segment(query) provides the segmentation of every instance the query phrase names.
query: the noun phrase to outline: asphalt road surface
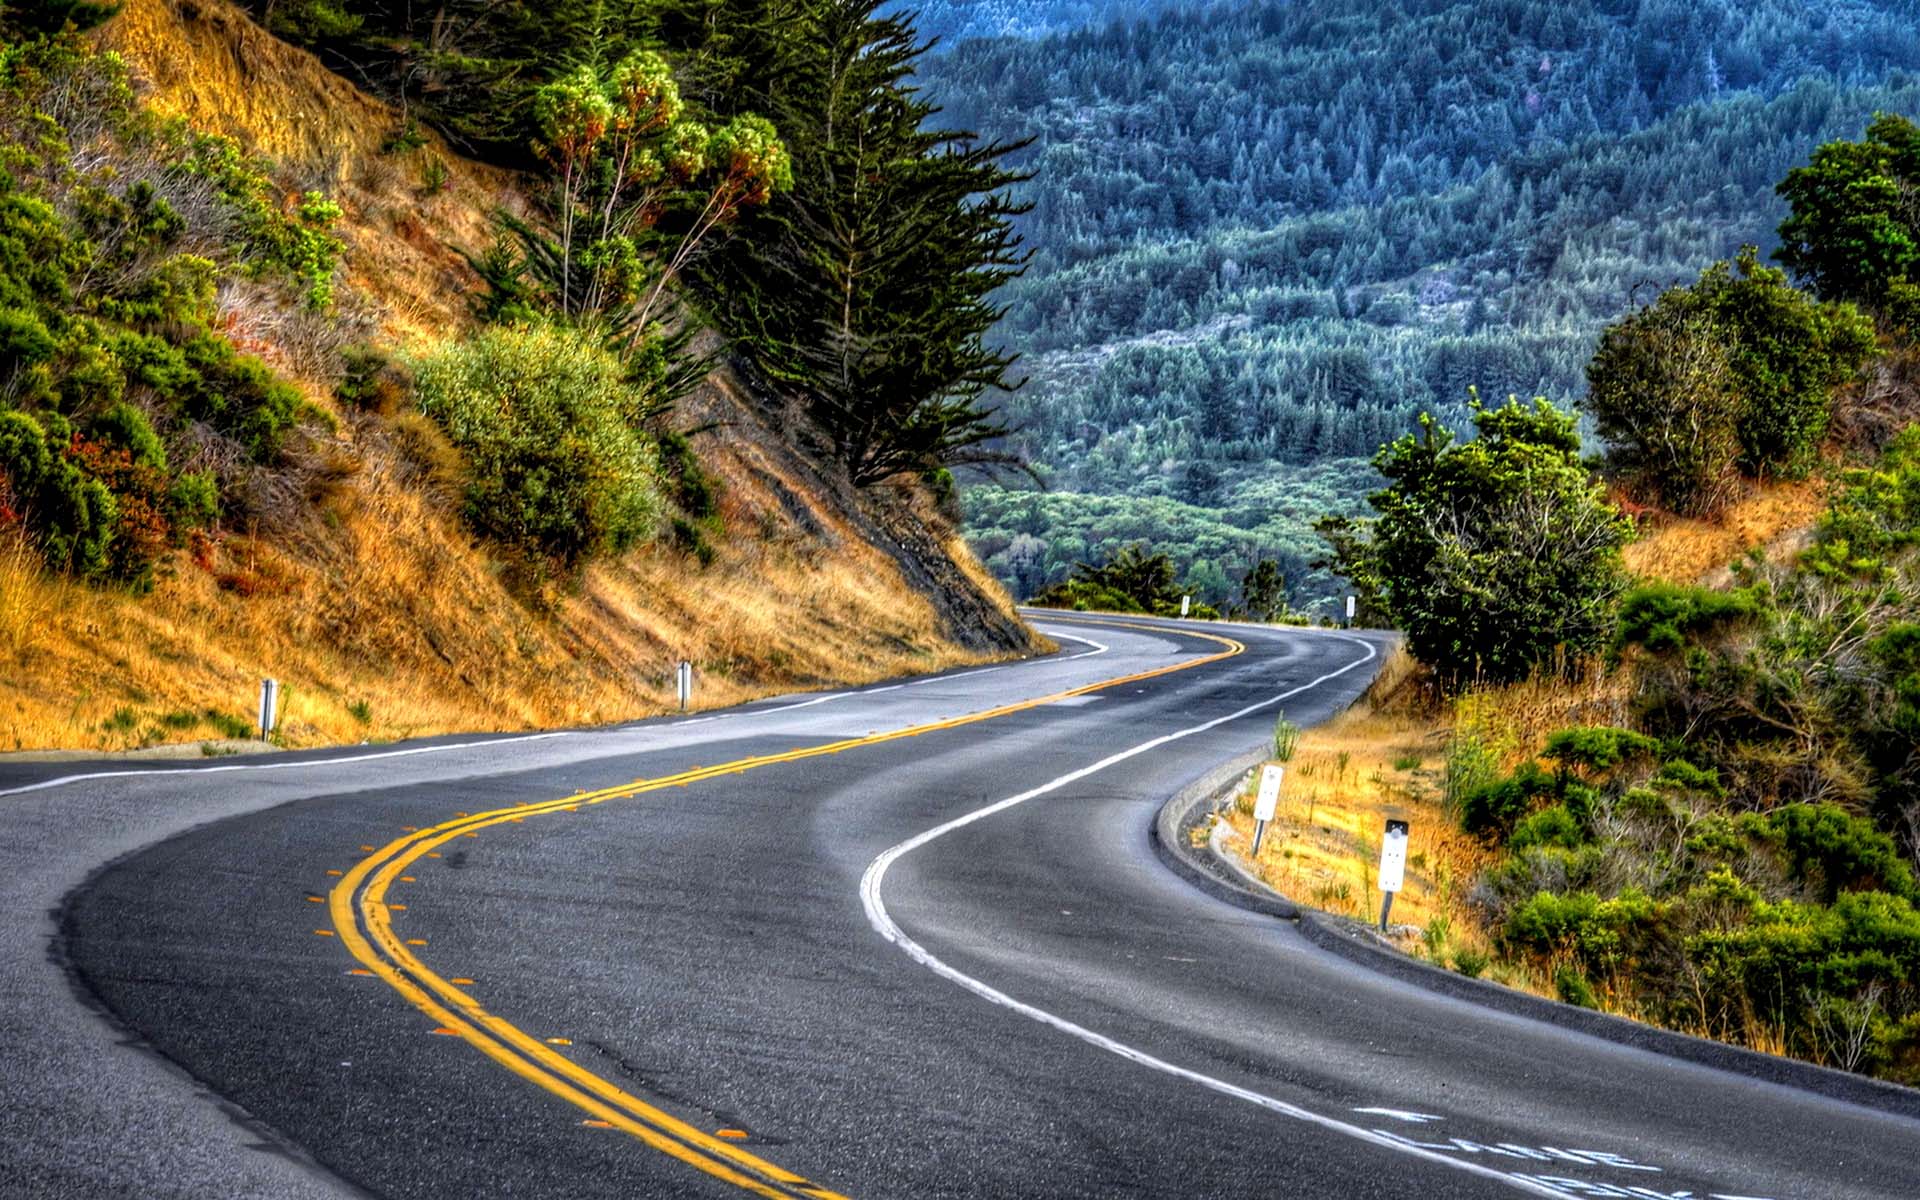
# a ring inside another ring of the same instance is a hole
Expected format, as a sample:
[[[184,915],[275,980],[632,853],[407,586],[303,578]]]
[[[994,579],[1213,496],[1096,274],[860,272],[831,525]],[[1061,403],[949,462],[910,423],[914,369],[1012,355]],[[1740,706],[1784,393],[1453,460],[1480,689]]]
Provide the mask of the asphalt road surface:
[[[607,729],[522,738],[462,739],[142,770],[0,766],[0,1077],[0,1194],[9,1197],[616,1197],[720,1196],[983,1197],[1920,1197],[1920,1122],[1653,1055],[1396,983],[1309,945],[1290,924],[1239,910],[1194,889],[1155,858],[1146,831],[1167,797],[1266,736],[1278,710],[1307,725],[1349,704],[1376,669],[1381,641],[1327,632],[1041,619],[1066,649],[1046,660]]]

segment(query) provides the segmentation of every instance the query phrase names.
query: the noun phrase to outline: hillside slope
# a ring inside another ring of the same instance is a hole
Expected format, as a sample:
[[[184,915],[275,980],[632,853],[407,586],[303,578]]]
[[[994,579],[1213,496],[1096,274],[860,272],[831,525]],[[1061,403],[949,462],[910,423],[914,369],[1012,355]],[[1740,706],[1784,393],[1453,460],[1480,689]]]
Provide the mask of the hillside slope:
[[[1274,1],[1097,24],[1043,38],[964,41],[928,61],[925,84],[952,124],[1027,145],[1018,161],[1035,172],[1020,230],[1036,253],[1028,273],[1000,293],[1010,310],[998,333],[1024,350],[1032,383],[1007,403],[1021,445],[1057,490],[1034,509],[1028,495],[982,484],[965,496],[978,550],[1011,585],[1037,589],[1141,536],[1170,553],[1201,599],[1223,604],[1258,557],[1277,560],[1296,607],[1335,611],[1342,585],[1315,570],[1314,509],[1353,506],[1378,481],[1363,460],[1428,409],[1460,423],[1470,385],[1491,399],[1542,394],[1563,404],[1585,392],[1583,370],[1601,325],[1748,242],[1770,250],[1783,209],[1773,185],[1822,140],[1857,134],[1873,112],[1920,109],[1911,9],[1884,1],[1498,5],[1436,0],[1365,9],[1326,0]],[[1293,509],[1285,496],[1300,488],[1327,499]]]
[[[753,392],[732,369],[719,368],[676,413],[706,468],[722,485],[710,563],[663,540],[585,570],[577,582],[508,585],[509,567],[455,519],[460,463],[430,423],[410,412],[343,411],[312,322],[229,279],[219,297],[222,331],[291,379],[338,422],[332,433],[308,424],[275,471],[259,475],[227,533],[174,558],[145,597],[45,575],[24,545],[0,546],[0,749],[72,746],[122,747],[237,731],[264,675],[282,680],[286,744],[620,720],[661,710],[670,702],[676,661],[695,662],[700,704],[1028,653],[1040,647],[929,501],[908,488],[855,493],[809,456],[803,416]],[[400,349],[456,334],[467,324],[464,295],[475,283],[457,248],[483,245],[490,210],[524,206],[513,175],[466,161],[428,134],[416,149],[389,150],[401,117],[261,30],[225,0],[132,0],[99,37],[131,64],[151,107],[272,158],[289,193],[317,187],[343,206],[342,325]]]

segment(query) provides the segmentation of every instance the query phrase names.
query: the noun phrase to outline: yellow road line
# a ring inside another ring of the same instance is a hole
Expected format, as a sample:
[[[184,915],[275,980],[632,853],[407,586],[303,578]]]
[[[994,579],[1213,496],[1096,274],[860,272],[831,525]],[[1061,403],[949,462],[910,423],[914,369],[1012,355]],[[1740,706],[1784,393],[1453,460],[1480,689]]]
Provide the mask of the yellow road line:
[[[1227,648],[1218,653],[952,719],[769,755],[757,756],[542,802],[460,816],[429,828],[415,830],[377,850],[346,873],[328,896],[329,914],[342,943],[357,960],[444,1029],[461,1036],[506,1069],[578,1107],[592,1117],[714,1177],[760,1196],[847,1200],[835,1193],[650,1105],[501,1018],[489,1013],[473,996],[429,968],[392,928],[388,891],[413,864],[455,839],[488,827],[720,777],[988,721],[1074,697],[1207,665],[1245,652],[1244,643],[1199,632],[1115,622],[1080,621],[1088,625],[1180,634],[1215,642]]]

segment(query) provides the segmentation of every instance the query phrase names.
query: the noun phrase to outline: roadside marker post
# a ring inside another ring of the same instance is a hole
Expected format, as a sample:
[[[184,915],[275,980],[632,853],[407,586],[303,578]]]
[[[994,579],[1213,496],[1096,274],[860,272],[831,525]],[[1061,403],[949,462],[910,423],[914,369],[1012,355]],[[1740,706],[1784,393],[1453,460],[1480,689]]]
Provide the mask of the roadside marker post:
[[[1349,594],[1345,601],[1345,623],[1347,628],[1351,630],[1355,621],[1357,603],[1355,595]]]
[[[1379,926],[1382,932],[1387,931],[1389,914],[1395,895],[1403,886],[1409,829],[1409,822],[1389,819],[1386,823],[1382,844],[1378,877],[1380,889],[1384,894]]]
[[[262,740],[266,739],[275,728],[278,691],[277,679],[267,678],[262,681],[258,712],[258,725]]]
[[[1180,614],[1182,618],[1188,617],[1191,610],[1191,603],[1192,599],[1191,595],[1183,595],[1181,601]]]
[[[693,668],[691,662],[682,659],[677,666],[677,680],[679,707],[684,712],[689,708],[692,694]]]
[[[1277,810],[1277,803],[1283,780],[1284,768],[1276,764],[1266,764],[1262,769],[1260,784],[1254,810],[1256,825],[1251,856],[1257,859],[1268,823],[1273,819]]]

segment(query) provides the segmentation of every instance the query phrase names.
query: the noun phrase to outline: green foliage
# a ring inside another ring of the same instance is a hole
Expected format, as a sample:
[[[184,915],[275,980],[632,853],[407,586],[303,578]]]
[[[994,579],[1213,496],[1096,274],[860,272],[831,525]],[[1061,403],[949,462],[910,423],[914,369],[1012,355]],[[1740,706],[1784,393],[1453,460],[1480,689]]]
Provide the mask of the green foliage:
[[[1517,822],[1508,838],[1508,846],[1517,852],[1536,847],[1556,846],[1567,849],[1576,849],[1590,841],[1588,832],[1565,805],[1554,805],[1533,813]]]
[[[953,130],[919,94],[913,76],[924,49],[905,15],[882,15],[882,0],[828,0],[800,6],[795,18],[746,38],[757,59],[782,70],[753,69],[736,76],[728,106],[751,104],[772,115],[793,150],[793,188],[774,199],[754,225],[760,235],[737,239],[698,267],[694,280],[719,326],[743,344],[762,371],[804,396],[857,486],[961,464],[1002,465],[1015,460],[992,442],[1006,432],[987,400],[1020,383],[1009,375],[1015,357],[987,340],[1002,311],[989,295],[1018,275],[1024,260],[1011,224],[1024,210],[1004,193],[1021,178],[1001,165],[1012,148]]]
[[[1272,736],[1272,758],[1282,763],[1290,762],[1296,750],[1300,733],[1300,728],[1281,714],[1276,720]]]
[[[1543,771],[1536,764],[1526,763],[1510,777],[1489,779],[1460,789],[1457,806],[1462,826],[1469,832],[1504,840],[1533,810],[1541,798],[1555,795],[1557,787],[1554,777]]]
[[[654,533],[661,509],[657,455],[639,426],[650,404],[646,391],[631,384],[618,359],[592,339],[573,330],[541,326],[488,328],[468,341],[446,344],[412,362],[419,409],[440,423],[452,441],[466,453],[472,467],[463,509],[469,525],[511,546],[569,568],[589,557],[617,552]]]
[[[1261,558],[1254,565],[1241,582],[1241,608],[1255,620],[1270,621],[1286,611],[1285,584],[1278,564],[1274,559]]]
[[[146,587],[159,561],[189,533],[219,519],[219,482],[209,472],[180,470],[188,456],[170,453],[184,439],[231,461],[271,462],[304,409],[298,393],[214,331],[216,286],[223,271],[286,279],[317,304],[331,280],[336,243],[319,231],[339,211],[312,192],[287,212],[261,167],[230,144],[154,118],[136,104],[123,63],[66,35],[18,42],[0,54],[0,132],[7,146],[7,170],[0,177],[0,417],[8,429],[5,469],[0,471],[0,525],[19,523],[54,570]],[[230,442],[236,454],[209,448],[209,436]]]
[[[1370,456],[1427,410],[1458,429],[1469,385],[1487,394],[1579,398],[1596,335],[1645,289],[1686,281],[1746,243],[1768,245],[1785,209],[1774,187],[1822,141],[1856,134],[1875,110],[1920,112],[1912,14],[1883,2],[1848,6],[1846,18],[1787,0],[1625,5],[1586,0],[1510,9],[1432,0],[1378,7],[1264,0],[1095,23],[1042,41],[949,39],[920,71],[949,123],[1011,142],[1035,139],[1009,163],[1036,176],[1015,193],[1035,206],[1017,225],[1035,255],[1027,274],[1003,287],[1005,345],[1021,347],[1032,382],[1003,405],[1012,440],[1058,489],[1102,497],[1166,497],[1215,508],[1186,478],[1203,462],[1228,492],[1279,468]],[[952,5],[919,7],[923,29],[1051,28],[1063,6]]]
[[[1143,545],[1126,545],[1104,564],[1077,563],[1071,579],[1035,596],[1032,602],[1040,606],[1150,613],[1176,611],[1180,593],[1171,558],[1163,553],[1149,553]]]
[[[58,34],[64,29],[82,32],[98,27],[117,15],[121,7],[119,3],[101,3],[96,0],[13,0],[0,8],[0,32],[12,37],[31,37]]]
[[[1656,653],[1676,651],[1698,637],[1755,614],[1756,600],[1739,592],[1727,592],[1659,581],[1638,586],[1621,597],[1615,647],[1639,646]]]
[[[1316,514],[1352,512],[1364,505],[1366,466],[1343,461],[1306,468],[1280,468],[1235,486],[1214,511],[1162,496],[1102,496],[1059,491],[1032,492],[976,483],[965,487],[961,496],[970,541],[979,557],[1020,597],[1029,597],[1069,577],[1075,562],[1108,559],[1125,545],[1143,541],[1156,553],[1167,553],[1198,599],[1223,610],[1238,608],[1235,583],[1264,559],[1277,563],[1286,612],[1334,616],[1347,587],[1324,566],[1315,565],[1324,548],[1310,521]]]
[[[1691,286],[1668,289],[1651,305],[1606,329],[1588,372],[1588,407],[1611,446],[1610,460],[1652,498],[1685,513],[1713,513],[1730,498],[1734,473],[1796,475],[1807,470],[1830,421],[1832,389],[1853,375],[1875,348],[1871,322],[1849,304],[1819,304],[1789,286],[1783,272],[1759,266],[1755,249],[1746,246],[1734,262],[1713,264]]]
[[[544,305],[570,319],[604,324],[632,346],[646,333],[665,286],[695,255],[712,233],[793,186],[792,163],[770,122],[745,113],[714,129],[690,118],[666,60],[652,51],[633,50],[604,70],[582,65],[537,88],[532,94],[533,150],[552,175],[552,232],[503,216],[502,254],[512,256],[494,266],[509,286],[496,305],[526,303],[529,282]],[[685,221],[662,222],[677,213],[690,214]]]
[[[66,441],[22,412],[0,410],[0,527],[19,520],[31,530],[49,567],[85,578],[103,575],[109,566],[108,551],[119,509],[113,496],[99,479],[89,477],[65,455]]]
[[[1904,117],[1881,113],[1868,125],[1864,142],[1832,141],[1819,147],[1806,165],[1792,169],[1778,189],[1792,211],[1779,230],[1781,245],[1776,256],[1807,281],[1821,297],[1856,301],[1878,309],[1889,299],[1893,281],[1913,276],[1920,261],[1920,234],[1910,196],[1920,181],[1920,129]]]
[[[1629,761],[1648,757],[1656,753],[1659,747],[1655,740],[1632,730],[1607,727],[1573,727],[1558,731],[1549,736],[1542,756],[1566,769],[1577,769],[1591,775],[1604,774]]]
[[[1379,516],[1360,534],[1341,524],[1328,525],[1339,569],[1406,633],[1412,653],[1450,682],[1520,679],[1560,657],[1589,653],[1603,647],[1612,631],[1614,602],[1624,585],[1619,548],[1631,537],[1631,525],[1608,501],[1579,458],[1573,419],[1541,399],[1526,407],[1513,400],[1499,409],[1474,408],[1479,437],[1461,444],[1432,417],[1423,418],[1421,436],[1408,435],[1383,450],[1374,463],[1390,484],[1369,498]]]

